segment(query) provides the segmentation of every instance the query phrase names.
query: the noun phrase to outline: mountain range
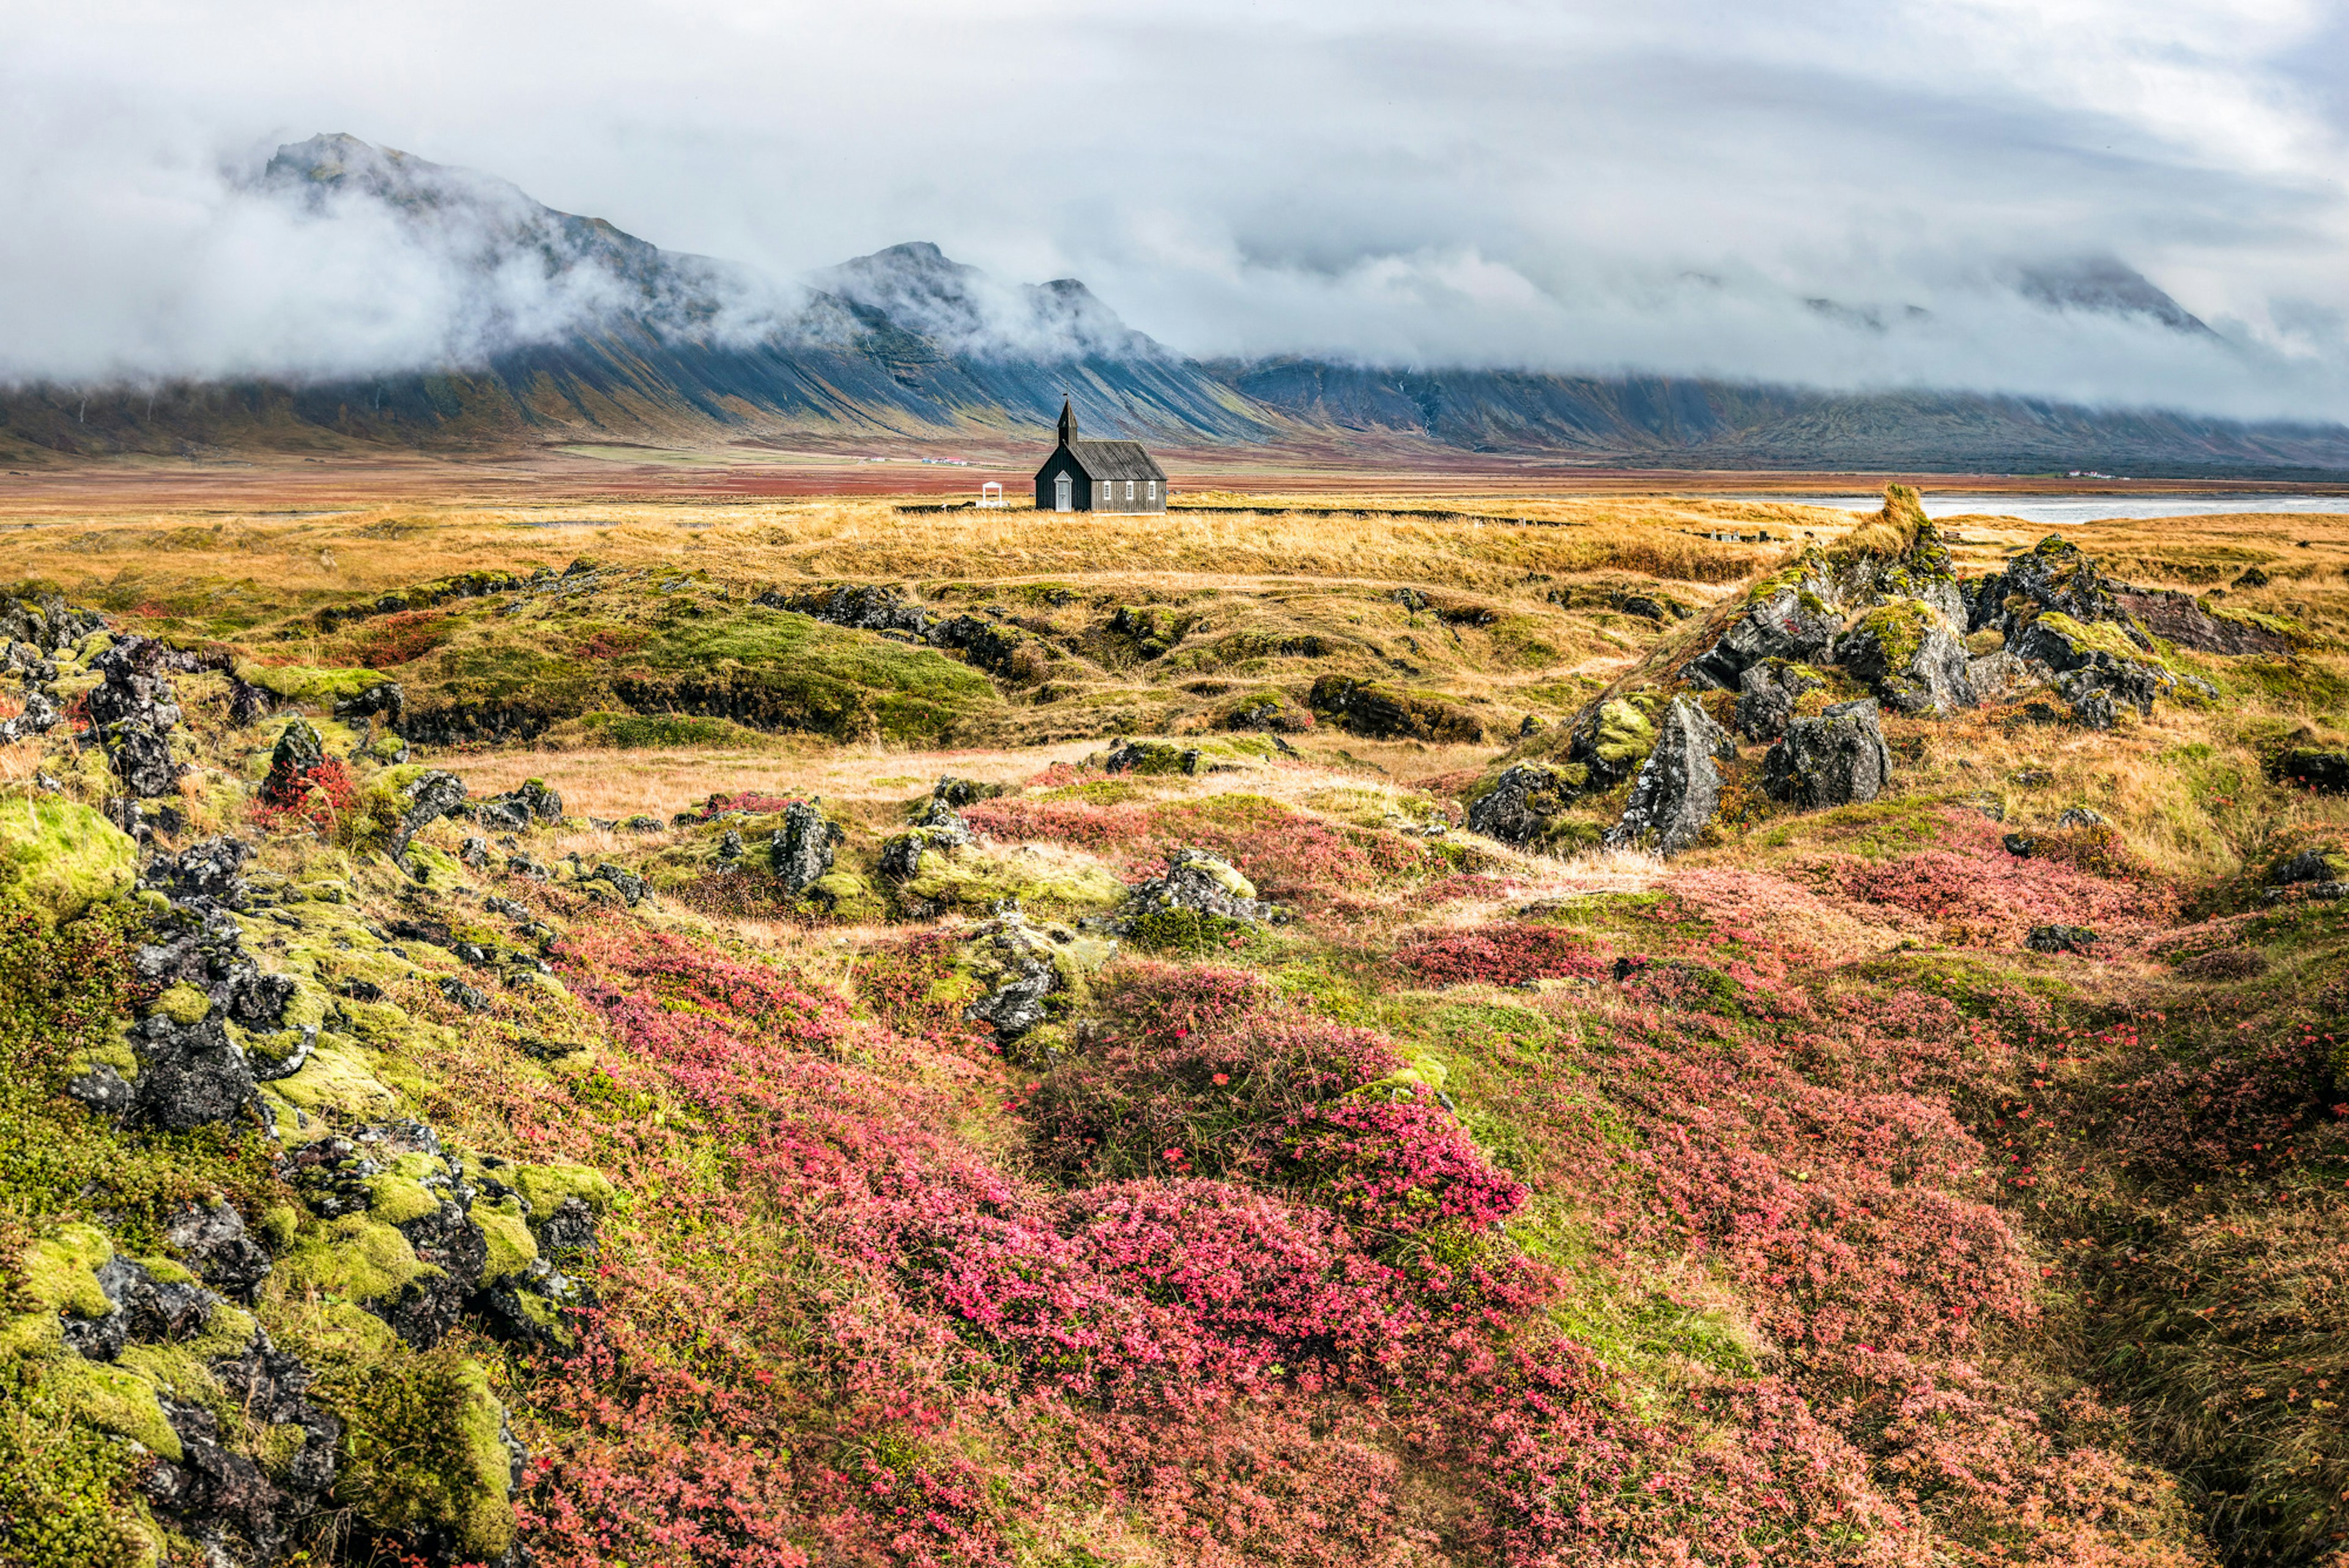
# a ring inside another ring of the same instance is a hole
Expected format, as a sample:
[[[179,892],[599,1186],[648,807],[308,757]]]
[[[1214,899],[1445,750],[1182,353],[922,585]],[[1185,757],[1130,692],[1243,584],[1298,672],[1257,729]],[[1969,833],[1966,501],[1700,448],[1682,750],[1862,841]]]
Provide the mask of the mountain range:
[[[602,221],[551,210],[508,182],[336,135],[280,148],[255,182],[258,192],[324,221],[364,207],[454,282],[446,368],[302,383],[259,379],[136,386],[0,388],[0,459],[18,463],[121,453],[329,452],[388,448],[492,452],[593,441],[708,446],[785,439],[1003,444],[1045,439],[1064,395],[1090,431],[1182,447],[1257,444],[1335,448],[1369,462],[1524,453],[1577,464],[1659,468],[2020,472],[2094,469],[2189,477],[2323,477],[2349,472],[2349,429],[2335,423],[2247,422],[2177,411],[2099,410],[2047,400],[1961,391],[1834,391],[1690,378],[1455,369],[1397,369],[1313,358],[1195,361],[1130,328],[1079,280],[1009,286],[923,243],[895,245],[787,286],[715,259],[667,251]],[[2121,263],[2102,260],[2022,273],[2014,291],[2045,308],[2131,317],[2184,335],[2211,328]],[[1878,315],[1821,298],[1811,307],[1880,331]]]

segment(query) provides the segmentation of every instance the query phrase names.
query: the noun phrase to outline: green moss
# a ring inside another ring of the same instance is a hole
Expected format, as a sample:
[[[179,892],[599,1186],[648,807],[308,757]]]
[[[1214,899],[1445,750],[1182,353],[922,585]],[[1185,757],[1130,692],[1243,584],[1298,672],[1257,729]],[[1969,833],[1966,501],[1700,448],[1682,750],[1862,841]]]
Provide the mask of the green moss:
[[[5,1544],[0,1547],[9,1562],[41,1568],[150,1568],[159,1559],[157,1534],[140,1511],[138,1484],[142,1458],[121,1440],[81,1423],[56,1387],[26,1379],[0,1386],[0,1521],[5,1521]]]
[[[1256,935],[1256,928],[1248,922],[1186,908],[1174,907],[1151,909],[1133,919],[1128,928],[1128,940],[1139,950],[1195,956],[1227,951],[1246,945]]]
[[[20,1261],[26,1295],[47,1310],[89,1319],[105,1317],[113,1310],[98,1282],[95,1270],[114,1257],[113,1245],[105,1233],[89,1225],[77,1223],[61,1226],[55,1234],[32,1243]]]
[[[405,1235],[381,1220],[365,1214],[344,1216],[326,1223],[320,1230],[305,1231],[289,1252],[278,1261],[276,1272],[289,1290],[310,1285],[353,1303],[393,1301],[409,1283],[440,1275],[443,1271],[419,1260]]]
[[[211,1000],[207,993],[191,983],[182,981],[173,984],[158,996],[147,1010],[150,1013],[160,1013],[183,1027],[200,1023],[211,1011]]]
[[[848,922],[874,922],[887,918],[887,902],[864,877],[844,869],[836,869],[810,886],[808,898],[823,907],[833,918]]]
[[[539,1251],[523,1213],[520,1199],[512,1194],[494,1202],[478,1199],[470,1210],[471,1217],[481,1228],[488,1244],[488,1259],[481,1277],[485,1284],[522,1272],[539,1258]]]
[[[332,1111],[359,1121],[386,1112],[397,1106],[397,1094],[376,1075],[374,1055],[363,1044],[345,1034],[323,1032],[302,1067],[296,1073],[265,1085],[264,1095],[314,1114]]]
[[[499,1172],[501,1179],[516,1189],[529,1205],[533,1218],[543,1219],[552,1215],[566,1198],[575,1198],[595,1211],[609,1208],[616,1193],[608,1178],[592,1167],[573,1163],[553,1163],[510,1167]]]
[[[643,714],[601,711],[585,714],[572,726],[564,726],[557,732],[558,738],[568,738],[574,732],[588,743],[622,750],[698,749],[767,750],[776,743],[773,737],[719,717],[685,714]]]
[[[2168,669],[2161,658],[2133,642],[2117,626],[2110,623],[2085,624],[2054,610],[2047,610],[2037,617],[2033,624],[2053,632],[2083,654],[2103,653],[2114,659],[2164,670]]]
[[[369,1195],[368,1216],[388,1225],[398,1225],[430,1216],[440,1210],[441,1199],[426,1183],[426,1178],[444,1174],[446,1168],[428,1155],[413,1154],[401,1157],[391,1168],[367,1179]]]
[[[1920,652],[1929,633],[1938,625],[1938,618],[1920,601],[1905,599],[1877,606],[1863,616],[1853,629],[1872,636],[1881,652],[1887,670],[1907,670]]]
[[[236,669],[237,679],[267,691],[281,701],[329,708],[338,700],[352,698],[390,679],[377,670],[361,668],[319,668],[245,664]]]
[[[347,1425],[344,1469],[336,1490],[363,1519],[381,1530],[414,1533],[437,1528],[450,1531],[466,1559],[492,1560],[512,1545],[511,1455],[501,1438],[503,1412],[478,1363],[445,1350],[429,1355],[392,1358],[389,1364],[321,1380],[321,1392]]]
[[[47,1367],[44,1382],[75,1418],[95,1428],[132,1439],[166,1459],[177,1462],[185,1456],[181,1441],[158,1403],[156,1385],[133,1371],[74,1356],[58,1358]]]
[[[1104,867],[1091,866],[1070,867],[1040,857],[1016,853],[999,855],[969,848],[951,854],[935,849],[922,853],[915,874],[903,887],[906,898],[954,908],[984,911],[1009,898],[1019,898],[1021,908],[1030,913],[1061,914],[1112,909],[1124,900],[1126,887]]]
[[[1599,758],[1619,771],[1639,765],[1653,752],[1658,735],[1651,716],[1654,698],[1642,694],[1609,700],[1599,711],[1593,751]]]
[[[97,810],[74,801],[28,795],[0,800],[0,909],[22,907],[52,926],[69,922],[98,904],[124,896],[134,884],[137,851],[132,841]]]

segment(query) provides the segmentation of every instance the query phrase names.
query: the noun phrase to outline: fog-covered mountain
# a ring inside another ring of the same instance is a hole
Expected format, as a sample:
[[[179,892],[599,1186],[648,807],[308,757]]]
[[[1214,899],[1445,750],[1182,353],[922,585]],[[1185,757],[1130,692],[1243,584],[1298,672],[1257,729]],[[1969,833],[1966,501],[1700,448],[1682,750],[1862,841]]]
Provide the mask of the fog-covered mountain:
[[[660,247],[599,220],[549,209],[510,182],[336,135],[280,148],[253,182],[254,192],[296,224],[342,224],[367,236],[385,280],[374,303],[401,331],[390,362],[433,366],[367,374],[0,389],[0,456],[16,462],[111,453],[375,447],[498,451],[595,440],[697,444],[811,435],[907,441],[1047,440],[1062,396],[1072,397],[1087,430],[1174,446],[1260,442],[1331,444],[1361,456],[1546,452],[1568,461],[1664,467],[2013,470],[2095,467],[2153,474],[2349,471],[2349,429],[2331,424],[2250,424],[2183,413],[2101,411],[2059,402],[1963,392],[1831,392],[1682,378],[1437,369],[1403,371],[1307,358],[1200,364],[1129,327],[1078,279],[1008,284],[922,243],[895,245],[795,282]],[[2018,270],[2009,286],[2044,309],[2141,319],[2182,335],[2211,329],[2123,264],[2097,259]],[[1817,299],[1809,307],[1861,332],[1898,331],[1925,311]]]

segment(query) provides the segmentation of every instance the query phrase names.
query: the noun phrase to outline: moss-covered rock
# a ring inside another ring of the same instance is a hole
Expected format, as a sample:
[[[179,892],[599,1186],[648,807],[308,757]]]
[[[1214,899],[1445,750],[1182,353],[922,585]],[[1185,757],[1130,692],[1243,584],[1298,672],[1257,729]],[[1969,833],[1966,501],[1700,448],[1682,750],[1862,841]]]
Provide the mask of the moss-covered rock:
[[[137,850],[132,840],[100,813],[78,802],[29,794],[0,799],[0,909],[24,909],[51,927],[74,919],[93,907],[128,894],[135,880]]]

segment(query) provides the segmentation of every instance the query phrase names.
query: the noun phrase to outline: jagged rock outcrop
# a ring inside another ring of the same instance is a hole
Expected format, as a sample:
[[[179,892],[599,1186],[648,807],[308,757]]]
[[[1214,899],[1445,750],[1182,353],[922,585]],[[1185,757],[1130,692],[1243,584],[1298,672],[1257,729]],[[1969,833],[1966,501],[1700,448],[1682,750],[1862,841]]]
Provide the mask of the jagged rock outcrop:
[[[128,795],[137,799],[161,797],[172,793],[182,768],[173,758],[168,736],[182,719],[165,670],[190,668],[192,662],[151,639],[127,634],[90,659],[89,668],[103,677],[103,683],[89,692],[87,701],[91,724]]]
[[[1635,781],[1623,818],[1603,836],[1609,847],[1643,847],[1669,857],[1696,843],[1717,808],[1721,779],[1715,754],[1729,744],[1726,732],[1689,698],[1675,698],[1663,716],[1655,746]]]
[[[1526,847],[1544,838],[1553,820],[1569,806],[1580,791],[1583,774],[1569,774],[1554,765],[1537,762],[1516,763],[1504,770],[1490,788],[1469,804],[1465,819],[1468,829],[1512,845]]]
[[[1113,774],[1128,773],[1143,775],[1195,774],[1202,753],[1195,748],[1181,748],[1167,743],[1119,738],[1102,760],[1104,772]]]
[[[2297,748],[2285,752],[2275,765],[2280,781],[2323,794],[2349,794],[2349,751],[2313,748]]]
[[[840,584],[791,591],[772,590],[759,596],[752,603],[806,615],[830,624],[878,632],[895,632],[925,640],[935,622],[924,607],[898,587],[886,585],[856,585]]]
[[[803,894],[833,871],[837,846],[843,840],[843,831],[810,802],[793,802],[785,808],[783,825],[771,836],[770,846],[771,867],[785,889],[793,895]]]
[[[1737,727],[1749,740],[1765,743],[1783,734],[1802,695],[1823,685],[1818,674],[1804,666],[1772,658],[1748,667],[1739,677],[1740,696],[1735,710]]]
[[[878,869],[885,877],[901,884],[918,876],[923,853],[934,851],[949,854],[974,846],[978,837],[949,802],[963,791],[954,787],[966,782],[942,777],[932,795],[906,830],[885,841],[878,857]]]
[[[513,833],[524,831],[535,824],[559,825],[564,815],[564,804],[559,794],[541,780],[533,777],[514,790],[483,799],[473,807],[475,823],[491,831]]]
[[[980,992],[966,1008],[966,1017],[989,1024],[999,1042],[1018,1043],[1046,1023],[1066,1015],[1083,997],[1085,981],[1115,953],[1116,942],[1082,935],[1063,924],[1030,921],[1015,910],[979,925],[956,947],[954,965]]]
[[[1886,787],[1890,776],[1890,755],[1881,731],[1876,701],[1864,700],[1831,706],[1816,718],[1793,720],[1763,761],[1763,789],[1774,798],[1808,809],[1817,809],[1873,800]]]
[[[1124,917],[1127,925],[1154,910],[1182,910],[1254,924],[1278,917],[1278,907],[1258,898],[1255,886],[1227,861],[1196,849],[1179,847],[1169,852],[1164,873],[1133,886]]]
[[[1347,732],[1374,739],[1405,739],[1438,743],[1475,743],[1485,739],[1485,722],[1474,713],[1445,701],[1348,676],[1329,675],[1317,679],[1307,699],[1312,710],[1329,712]]]
[[[1975,704],[1967,671],[1967,653],[1955,629],[1940,612],[1923,600],[1901,598],[1882,603],[1863,615],[1835,642],[1834,658],[1851,674],[1868,684],[1886,705],[1904,713],[1945,715]]]
[[[1844,590],[1824,553],[1810,550],[1792,567],[1773,576],[1749,591],[1744,609],[1713,644],[1685,666],[1682,675],[1693,684],[1736,691],[1744,670],[1770,659],[1808,663],[1828,650],[1842,628]]]

